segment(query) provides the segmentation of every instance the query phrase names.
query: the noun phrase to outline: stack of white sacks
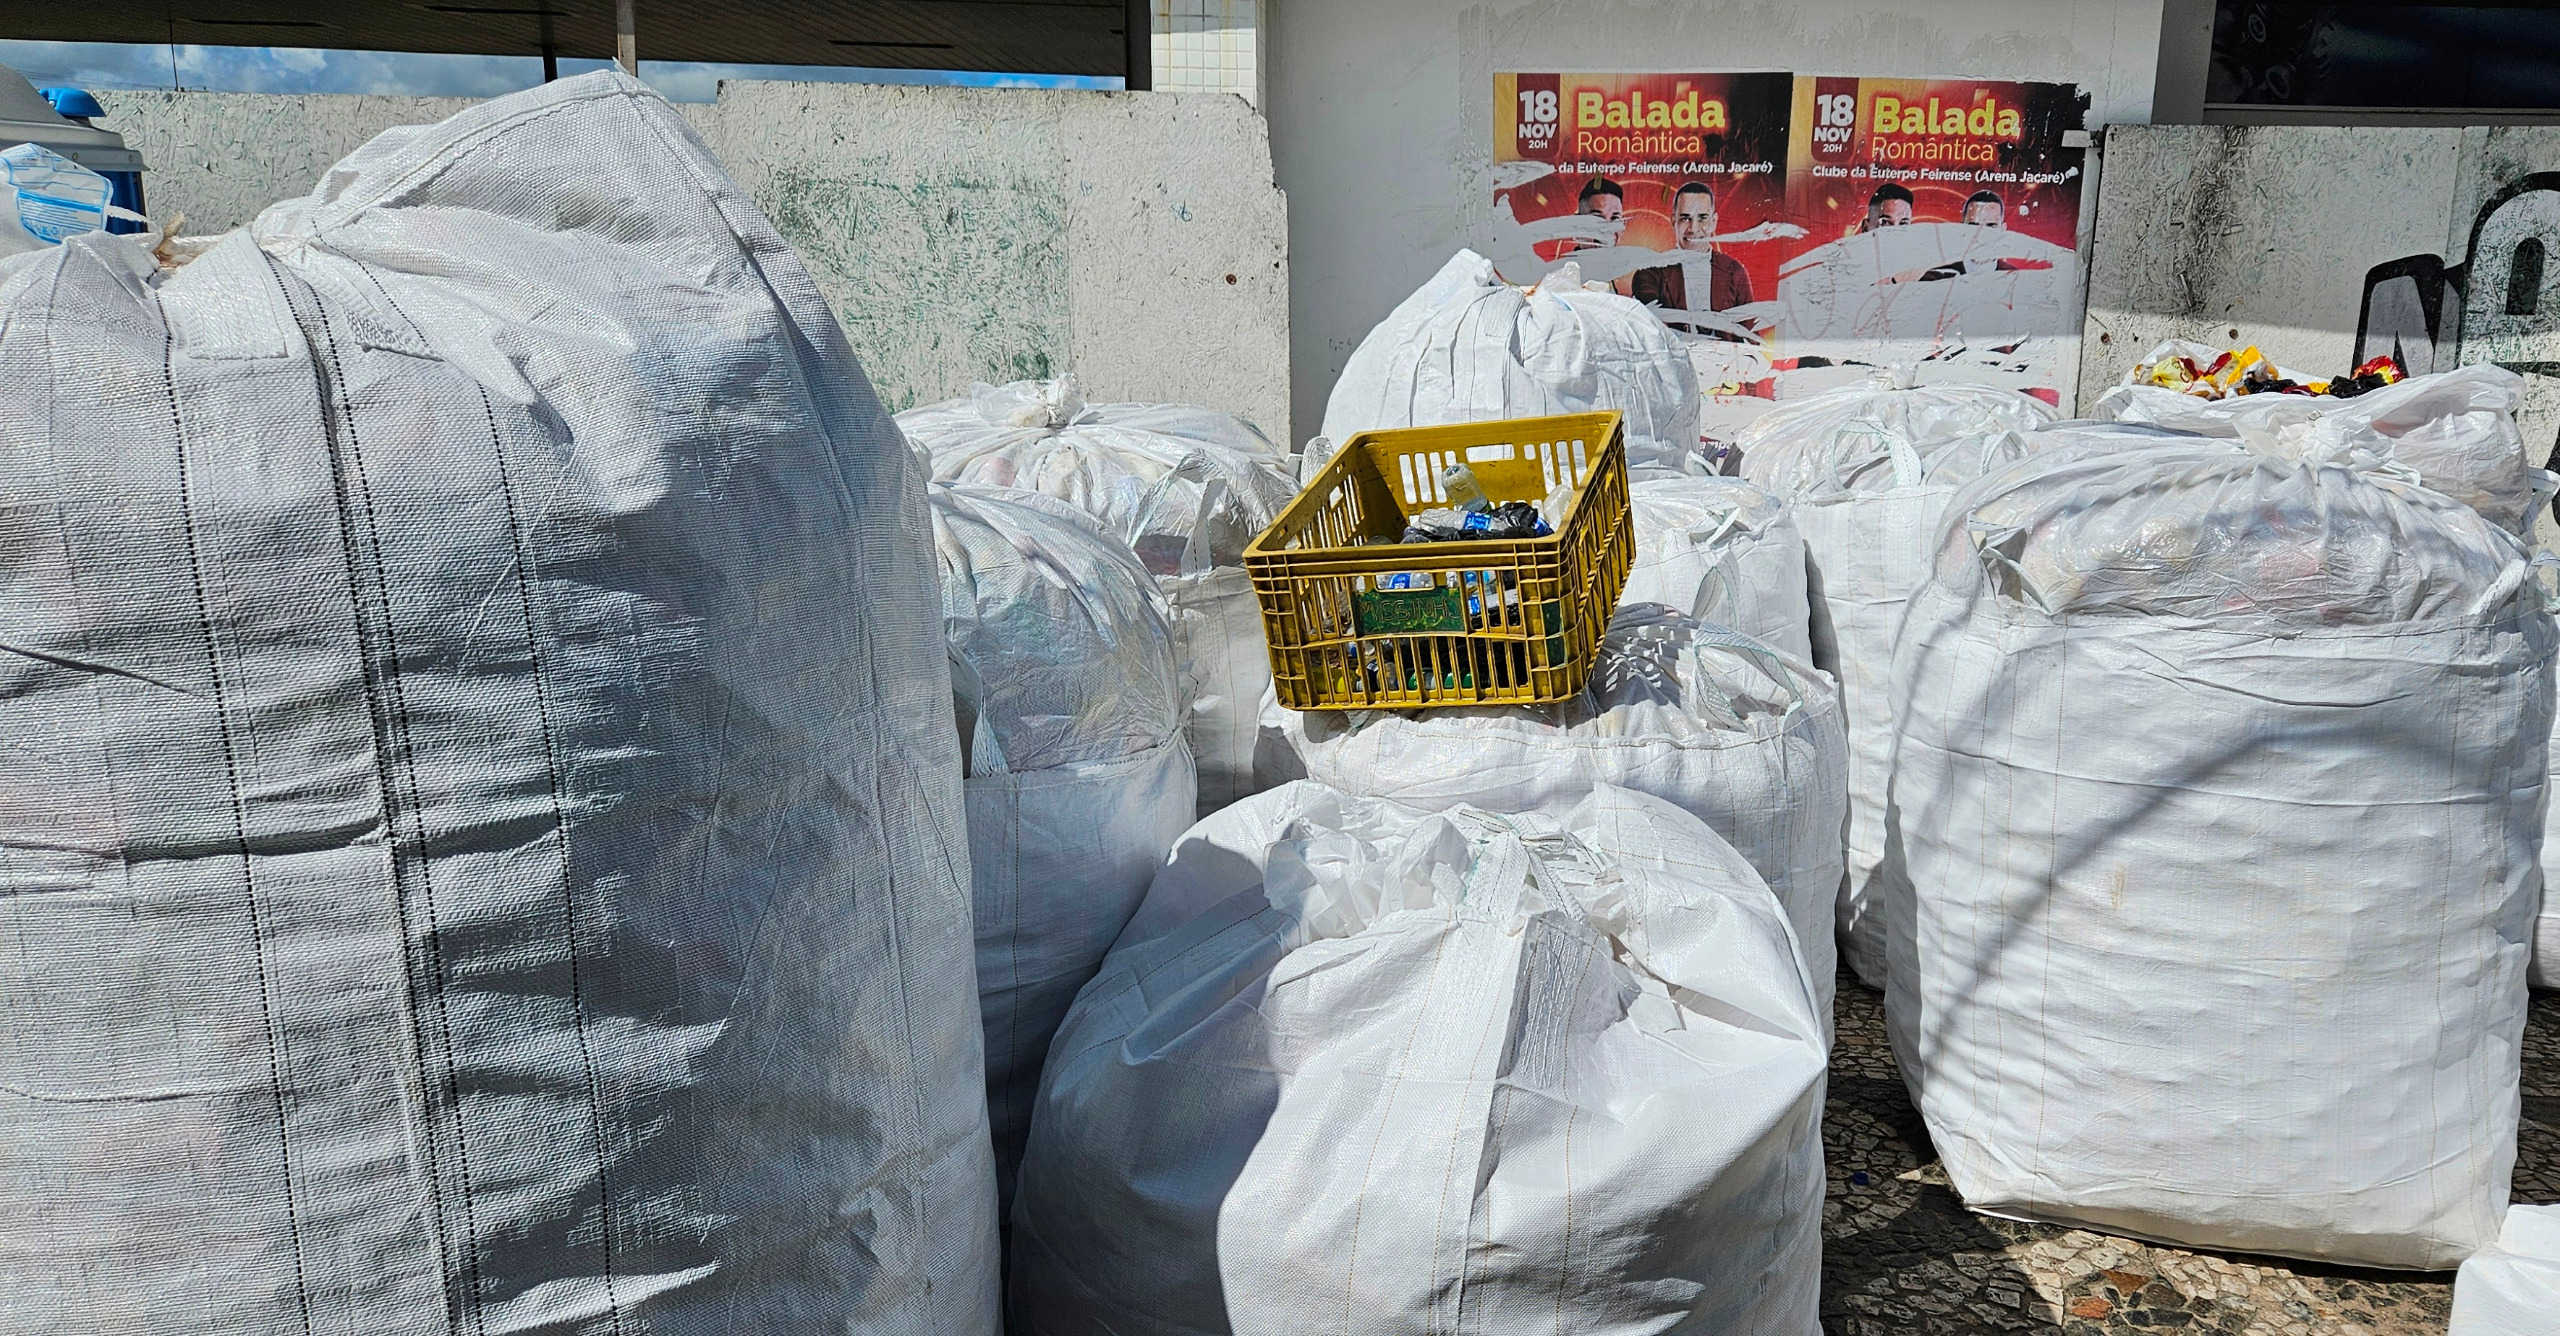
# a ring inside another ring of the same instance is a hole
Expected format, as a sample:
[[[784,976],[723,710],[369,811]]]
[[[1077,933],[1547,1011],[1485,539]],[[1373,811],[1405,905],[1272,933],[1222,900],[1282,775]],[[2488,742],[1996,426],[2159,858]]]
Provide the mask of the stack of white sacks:
[[[1779,408],[1744,436],[1744,473],[1789,499],[1813,569],[1813,657],[1843,681],[1853,757],[1841,945],[1865,979],[1884,982],[1901,1065],[1958,1189],[1975,1208],[2210,1246],[2399,1267],[2446,1267],[2497,1238],[2515,1146],[2518,1051],[2537,902],[2556,643],[2529,534],[2550,480],[2529,464],[2513,419],[2520,383],[2497,368],[2472,368],[2341,401],[2287,397],[2138,423],[2052,428],[2042,407],[2005,391],[1883,382]],[[1303,724],[1308,756],[1364,758],[1360,733]]]
[[[2447,1266],[2496,1238],[2503,1212],[2555,639],[2520,531],[2535,499],[2498,372],[2433,378],[2349,404],[2275,405],[2203,420],[2221,440],[2148,425],[2054,427],[2043,406],[2007,391],[1879,380],[1771,412],[1742,441],[1748,480],[1692,476],[1678,378],[1609,302],[1563,277],[1523,294],[1459,258],[1363,345],[1327,418],[1330,432],[1614,406],[1642,420],[1634,571],[1586,695],[1559,707],[1295,714],[1262,697],[1254,764],[1198,804],[1214,814],[1181,835],[1184,696],[1145,577],[1218,570],[1287,499],[1279,456],[1167,419],[1137,458],[1061,385],[1010,387],[907,419],[941,475],[1036,487],[1078,505],[1158,559],[1139,565],[1044,499],[955,487],[934,497],[970,786],[992,1120],[1007,1177],[1011,1320],[1028,1333],[1290,1332],[1355,1315],[1355,1331],[1515,1323],[1632,1324],[1811,1333],[1818,1271],[1819,1133],[1835,937],[1887,999],[1901,1064],[1958,1189],[1975,1208],[2213,1246],[2390,1266]],[[1053,792],[1052,818],[1021,824],[1027,790]]]
[[[1844,733],[1828,679],[1809,665],[1802,548],[1783,502],[1740,480],[1686,476],[1697,400],[1675,340],[1635,304],[1562,278],[1524,294],[1463,255],[1364,344],[1327,421],[1341,439],[1368,428],[1617,407],[1656,479],[1635,488],[1638,564],[1591,694],[1557,710],[1470,710],[1357,718],[1267,709],[1254,783],[1279,786],[1208,817],[1187,834],[1053,1042],[1012,1218],[1011,1314],[1022,1331],[1049,1334],[1566,1329],[1816,1332],[1830,934],[1845,798]]]
[[[1847,877],[1840,889],[1837,916],[1841,951],[1862,983],[1880,989],[1885,969],[1881,923],[1872,913],[1871,884],[1882,856],[1893,731],[1886,675],[1904,603],[1925,575],[1939,519],[1961,483],[2025,451],[2025,434],[2052,420],[2044,405],[2010,390],[1962,384],[1915,386],[1907,376],[1883,372],[1870,385],[1848,387],[1780,407],[1758,418],[1740,437],[1743,475],[1789,500],[1813,573],[1811,657],[1837,681],[1848,723],[1849,821],[1846,837]]]
[[[1064,502],[1019,490],[934,485],[929,495],[964,772],[988,1106],[1000,1200],[1009,1201],[1044,1057],[1057,1023],[1132,914],[1169,850],[1194,818],[1194,766],[1182,734],[1182,687],[1162,597],[1130,551]]]
[[[2548,1216],[2506,1209],[2560,642],[2528,534],[2549,480],[2523,457],[2515,376],[2477,367],[2342,401],[2109,394],[2110,424],[2069,424],[2013,392],[1885,379],[1771,411],[1741,441],[1748,480],[1698,476],[1696,381],[1677,335],[1567,267],[1524,291],[1463,251],[1372,332],[1328,404],[1326,434],[1601,409],[1627,414],[1637,559],[1587,692],[1557,707],[1302,715],[1277,708],[1242,549],[1290,500],[1297,469],[1247,424],[1203,408],[1084,403],[1071,378],[989,388],[888,421],[806,276],[666,105],[627,78],[596,74],[387,137],[175,274],[104,235],[0,264],[16,418],[41,427],[17,501],[59,522],[0,537],[22,670],[0,732],[43,802],[0,807],[22,949],[0,961],[12,1142],[86,1151],[0,1183],[0,1206],[59,1225],[0,1255],[0,1313],[25,1325],[187,1331],[175,1314],[386,1329],[626,1325],[681,1334],[758,1325],[991,1334],[1004,1267],[1014,1330],[1046,1335],[1695,1329],[1814,1336],[1834,943],[1887,998],[1891,1039],[1955,1187],[1975,1209],[2235,1250],[2465,1272],[2456,1330],[2532,1330],[2560,1252]],[[571,221],[534,182],[604,180],[631,206],[609,226]],[[691,387],[734,408],[708,437],[647,410]],[[49,413],[53,368],[84,367],[87,416]],[[502,284],[451,258],[515,252]],[[2546,906],[2543,960],[2560,976],[2560,906]],[[564,305],[617,337],[561,338]]]
[[[1054,380],[977,386],[970,397],[900,413],[897,424],[929,459],[935,480],[1024,489],[1062,499],[1098,519],[1107,531],[1134,550],[1165,595],[1187,684],[1187,736],[1198,770],[1200,815],[1250,793],[1257,709],[1270,678],[1258,606],[1241,562],[1242,552],[1295,493],[1295,464],[1246,422],[1210,409],[1174,404],[1086,403],[1072,375]]]

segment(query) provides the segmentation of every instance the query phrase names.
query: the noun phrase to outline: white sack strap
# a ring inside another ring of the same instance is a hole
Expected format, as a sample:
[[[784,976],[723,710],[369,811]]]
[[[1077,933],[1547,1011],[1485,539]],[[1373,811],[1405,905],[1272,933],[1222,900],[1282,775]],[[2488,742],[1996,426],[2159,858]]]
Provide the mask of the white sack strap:
[[[284,293],[270,266],[271,262],[246,232],[236,230],[191,264],[163,282],[159,290],[161,308],[180,356],[202,361],[279,359],[295,356],[303,345]]]

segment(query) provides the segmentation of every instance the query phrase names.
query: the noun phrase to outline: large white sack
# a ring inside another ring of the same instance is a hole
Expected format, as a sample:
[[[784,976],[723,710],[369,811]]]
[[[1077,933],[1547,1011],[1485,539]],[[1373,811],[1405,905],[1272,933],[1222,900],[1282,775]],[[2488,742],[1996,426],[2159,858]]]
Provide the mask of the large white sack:
[[[1387,1336],[1423,1331],[1724,1332],[1809,1336],[1816,1332],[1823,1169],[1818,1125],[1825,1079],[1821,1022],[1781,910],[1742,858],[1702,823],[1662,801],[1606,786],[1561,818],[1459,809],[1432,816],[1298,782],[1236,804],[1192,829],[1058,1034],[1013,1215],[1012,1311],[1028,1336],[1290,1336],[1311,1331]]]
[[[2263,393],[2211,401],[2158,386],[2122,385],[2110,388],[2093,407],[2091,417],[2242,440],[2271,453],[2343,464],[2399,463],[2430,487],[2471,505],[2503,526],[2525,533],[2535,502],[2548,494],[2548,476],[2531,461],[2514,414],[2523,401],[2524,378],[2497,365],[2480,364],[2413,378],[2351,398]]]
[[[1624,414],[1630,476],[1691,472],[1690,458],[1698,445],[1699,386],[1681,340],[1647,306],[1607,290],[1584,288],[1577,267],[1568,262],[1531,290],[1505,284],[1485,257],[1464,248],[1368,333],[1346,362],[1326,407],[1322,433],[1336,444],[1369,430],[1615,410]]]
[[[1805,547],[1788,502],[1740,478],[1695,476],[1644,480],[1629,487],[1636,552],[1620,606],[1655,603],[1737,630],[1797,658],[1811,662],[1809,603]]]
[[[1893,739],[1888,683],[1894,638],[1908,594],[1926,577],[1938,519],[1958,487],[1987,468],[2023,453],[2023,437],[2053,420],[2045,405],[2016,391],[1965,384],[1915,386],[1884,374],[1865,385],[1850,386],[1784,405],[1762,416],[1740,434],[1744,477],[1789,500],[1811,565],[1812,661],[1837,679],[1849,742],[1849,817],[1845,833],[1846,871],[1836,908],[1840,950],[1862,983],[1881,989],[1885,970],[1882,924],[1871,913],[1870,881],[1883,854],[1885,800]]]
[[[2560,1206],[2515,1205],[2509,1208],[2497,1243],[2463,1261],[2456,1277],[2449,1336],[2551,1336],[2560,1331]]]
[[[972,976],[960,776],[920,475],[805,270],[669,106],[636,81],[601,72],[481,104],[439,125],[388,132],[164,282],[141,249],[112,236],[78,237],[0,280],[1,512],[0,609],[6,632],[1,929],[0,1330],[237,1336],[285,1332],[993,1333],[996,1241]]]
[[[1129,550],[1062,501],[1019,490],[934,485],[928,498],[940,568],[955,706],[965,755],[979,1005],[985,1037],[987,1102],[1000,1198],[1008,1204],[1042,1064],[1057,1023],[1138,905],[1169,849],[1194,820],[1194,768],[1182,735],[1182,685],[1161,595]]]
[[[1288,758],[1271,778],[1308,778],[1348,793],[1437,811],[1463,804],[1495,811],[1563,813],[1606,783],[1658,796],[1703,819],[1749,861],[1789,913],[1827,1026],[1837,964],[1831,922],[1843,864],[1840,832],[1846,808],[1847,746],[1836,693],[1822,673],[1757,641],[1652,604],[1621,607],[1603,641],[1584,695],[1555,707],[1483,707],[1404,712],[1298,712],[1267,703],[1263,729]]]
[[[1880,882],[1892,939],[1887,1020],[1897,1054],[1956,1188],[1974,1208],[2210,1247],[2391,1267],[2446,1268],[2496,1237],[2515,1154],[2527,939],[2540,879],[2535,850],[2552,713],[2554,629],[2529,581],[2525,544],[2457,501],[2390,476],[2277,458],[2225,440],[2154,441],[2135,451],[2103,438],[2063,444],[1983,480],[1955,503],[1931,579],[1913,599],[1894,665],[1898,726],[1890,849]]]
[[[1241,565],[1242,552],[1297,492],[1292,462],[1249,424],[1224,413],[1190,405],[1085,402],[1072,375],[1054,380],[976,386],[970,398],[908,410],[896,419],[913,444],[928,454],[936,480],[1034,490],[1066,501],[1100,520],[1107,531],[1132,548],[1155,577],[1171,608],[1176,650],[1184,662],[1190,704],[1186,735],[1198,769],[1199,813],[1204,815],[1250,792],[1259,700],[1270,679],[1258,604]]]

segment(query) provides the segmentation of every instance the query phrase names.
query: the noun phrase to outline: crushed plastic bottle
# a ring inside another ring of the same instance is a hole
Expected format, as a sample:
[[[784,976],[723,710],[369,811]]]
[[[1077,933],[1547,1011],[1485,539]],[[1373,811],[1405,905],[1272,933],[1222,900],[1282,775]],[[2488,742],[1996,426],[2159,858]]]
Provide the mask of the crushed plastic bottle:
[[[1531,504],[1514,501],[1483,510],[1461,511],[1439,507],[1414,515],[1400,540],[1405,543],[1478,540],[1512,540],[1550,536],[1554,531]]]
[[[1539,513],[1551,530],[1560,531],[1570,511],[1576,496],[1575,490],[1570,482],[1560,482],[1538,506]]]
[[[1469,466],[1463,463],[1454,463],[1441,472],[1441,482],[1452,506],[1464,511],[1479,512],[1491,509],[1492,503],[1479,484]]]

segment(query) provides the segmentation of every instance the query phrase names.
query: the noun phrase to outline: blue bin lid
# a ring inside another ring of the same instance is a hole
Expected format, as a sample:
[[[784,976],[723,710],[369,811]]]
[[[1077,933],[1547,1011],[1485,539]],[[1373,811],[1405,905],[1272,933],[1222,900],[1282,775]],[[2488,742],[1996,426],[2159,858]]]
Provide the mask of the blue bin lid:
[[[53,105],[57,114],[66,117],[92,118],[105,116],[104,109],[90,93],[83,89],[68,87],[48,87],[38,91]]]

